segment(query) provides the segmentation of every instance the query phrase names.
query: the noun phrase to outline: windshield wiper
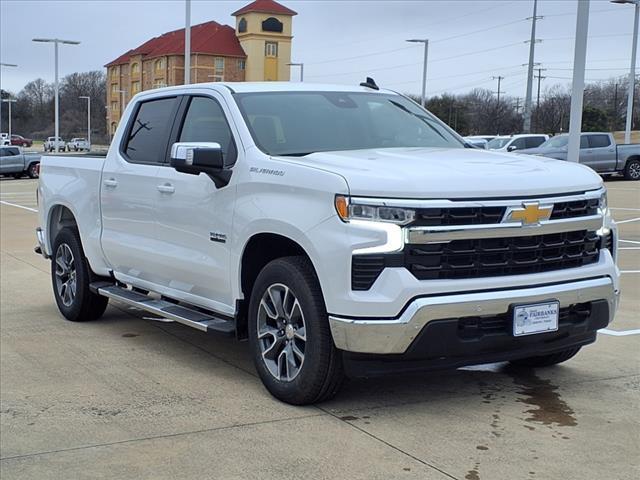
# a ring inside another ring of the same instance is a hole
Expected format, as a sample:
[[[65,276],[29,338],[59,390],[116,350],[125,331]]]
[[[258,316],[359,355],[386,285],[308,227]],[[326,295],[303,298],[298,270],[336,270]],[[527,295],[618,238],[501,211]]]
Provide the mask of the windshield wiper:
[[[275,156],[289,156],[300,157],[309,155],[314,153],[316,152],[292,152],[290,153],[281,153],[273,155]]]
[[[425,115],[418,114],[411,111],[403,105],[392,100],[388,100],[391,104],[405,112],[421,120],[423,123],[444,140],[447,141],[448,139],[431,124],[431,119]]]

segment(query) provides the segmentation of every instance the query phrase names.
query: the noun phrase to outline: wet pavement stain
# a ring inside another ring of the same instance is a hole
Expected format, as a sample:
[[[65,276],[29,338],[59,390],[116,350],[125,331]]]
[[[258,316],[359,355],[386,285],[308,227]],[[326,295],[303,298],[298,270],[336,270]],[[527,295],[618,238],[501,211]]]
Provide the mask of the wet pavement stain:
[[[131,338],[139,336],[139,334],[133,333],[126,333],[122,334],[122,337],[127,338]]]
[[[479,472],[478,470],[479,466],[479,462],[477,462],[472,470],[469,470],[465,477],[466,480],[480,480]]]
[[[340,420],[345,421],[353,421],[358,420],[358,417],[348,415],[346,416],[339,417]]]
[[[485,451],[489,449],[487,446],[483,445],[480,445],[476,446],[476,449],[480,450]]]
[[[577,425],[577,420],[574,415],[574,410],[563,400],[558,392],[559,387],[552,384],[550,380],[541,379],[533,371],[522,369],[510,369],[507,373],[511,376],[515,384],[520,386],[518,393],[527,397],[518,399],[518,401],[532,407],[526,411],[529,415],[524,421],[539,423],[548,426],[556,425],[562,427]]]

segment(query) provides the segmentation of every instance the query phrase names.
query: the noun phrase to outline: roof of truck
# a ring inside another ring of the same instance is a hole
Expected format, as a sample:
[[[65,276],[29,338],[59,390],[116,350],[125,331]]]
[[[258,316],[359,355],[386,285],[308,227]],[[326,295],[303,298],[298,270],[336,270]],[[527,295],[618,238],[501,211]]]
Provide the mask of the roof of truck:
[[[139,95],[189,89],[202,89],[213,88],[217,89],[226,88],[235,93],[281,92],[291,92],[306,91],[315,92],[319,91],[324,92],[343,92],[396,93],[396,92],[382,88],[378,91],[370,88],[357,85],[347,85],[293,82],[210,82],[196,84],[167,87],[144,91]]]

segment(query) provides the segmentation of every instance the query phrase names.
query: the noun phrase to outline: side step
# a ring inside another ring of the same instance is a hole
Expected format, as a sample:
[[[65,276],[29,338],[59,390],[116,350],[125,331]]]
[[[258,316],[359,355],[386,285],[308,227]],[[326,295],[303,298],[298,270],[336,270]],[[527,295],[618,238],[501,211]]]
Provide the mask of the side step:
[[[160,316],[206,332],[217,332],[227,334],[233,334],[235,331],[235,322],[231,320],[227,320],[203,313],[199,311],[179,305],[163,300],[157,299],[128,289],[104,282],[96,282],[96,284],[92,284],[92,290],[101,295]]]

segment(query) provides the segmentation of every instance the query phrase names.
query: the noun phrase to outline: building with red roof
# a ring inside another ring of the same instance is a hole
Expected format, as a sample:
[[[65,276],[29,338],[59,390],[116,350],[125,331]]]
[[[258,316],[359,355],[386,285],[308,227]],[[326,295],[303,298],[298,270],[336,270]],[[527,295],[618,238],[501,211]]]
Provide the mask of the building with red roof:
[[[288,81],[291,57],[292,19],[296,12],[273,0],[256,0],[231,14],[236,18],[236,28],[213,21],[191,26],[191,83],[218,81]],[[107,101],[109,130],[113,133],[128,101],[138,92],[154,88],[184,84],[184,68],[185,30],[181,28],[155,37],[128,51],[106,64],[107,72]]]

